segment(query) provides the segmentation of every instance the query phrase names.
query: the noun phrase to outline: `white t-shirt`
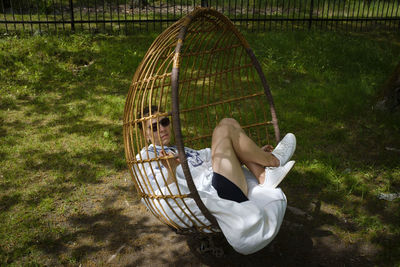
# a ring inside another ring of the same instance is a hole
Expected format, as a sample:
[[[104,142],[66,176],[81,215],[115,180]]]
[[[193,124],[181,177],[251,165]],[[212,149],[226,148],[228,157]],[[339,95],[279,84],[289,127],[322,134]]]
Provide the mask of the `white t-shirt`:
[[[265,247],[277,234],[283,219],[286,207],[286,197],[280,188],[272,189],[258,186],[257,180],[247,169],[243,168],[248,184],[248,196],[249,200],[241,203],[220,198],[211,183],[213,173],[211,159],[211,149],[194,150],[189,148],[185,148],[189,168],[195,185],[204,204],[217,220],[218,224],[228,241],[237,252],[244,254],[251,254]],[[177,184],[173,183],[166,187],[166,180],[168,176],[167,170],[160,162],[153,160],[162,150],[161,146],[151,145],[147,148],[143,148],[135,158],[140,162],[133,170],[139,185],[144,193],[171,195],[180,194],[188,194],[189,190],[180,164],[176,171]],[[168,198],[157,201],[144,201],[145,204],[161,213],[180,227],[191,227],[194,223],[198,225],[209,225],[210,223],[201,212],[192,198],[185,198],[184,202],[180,199],[172,199]],[[177,152],[176,147],[164,147],[165,153]],[[197,218],[190,215],[189,209]],[[144,178],[146,174],[149,179]]]
[[[185,151],[189,168],[194,182],[198,191],[211,191],[216,193],[215,189],[212,187],[211,182],[213,171],[212,172],[211,152],[210,148],[199,150],[190,149],[185,147]],[[139,178],[142,184],[145,193],[161,190],[166,186],[166,181],[168,177],[168,172],[166,167],[158,161],[151,161],[137,164],[140,171],[136,170]],[[137,161],[144,161],[155,158],[160,155],[162,148],[161,146],[155,146],[151,144],[147,149],[144,147],[136,157]],[[187,187],[186,180],[181,165],[178,165],[176,172],[176,176],[178,183],[184,191]],[[167,154],[171,152],[177,153],[177,149],[174,145],[170,147],[164,146],[164,150]],[[145,174],[147,174],[148,179],[145,179]],[[188,191],[184,193],[190,193]]]

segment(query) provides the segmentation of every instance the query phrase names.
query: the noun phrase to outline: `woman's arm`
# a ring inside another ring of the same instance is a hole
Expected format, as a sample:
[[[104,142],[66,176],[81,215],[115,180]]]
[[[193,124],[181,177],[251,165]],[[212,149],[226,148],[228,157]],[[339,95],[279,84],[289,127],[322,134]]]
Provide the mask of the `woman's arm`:
[[[162,159],[161,161],[164,166],[167,169],[168,173],[167,181],[167,185],[171,184],[173,182],[177,182],[176,179],[176,170],[177,168],[180,164],[179,158],[175,154],[171,152],[167,154],[165,151],[161,151],[160,154],[160,155],[164,157],[169,156],[171,157],[167,159]]]

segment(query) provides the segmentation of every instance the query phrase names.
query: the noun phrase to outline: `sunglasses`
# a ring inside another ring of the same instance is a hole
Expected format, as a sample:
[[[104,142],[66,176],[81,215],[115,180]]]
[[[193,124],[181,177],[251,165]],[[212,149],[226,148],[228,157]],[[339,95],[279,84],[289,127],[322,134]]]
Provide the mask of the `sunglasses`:
[[[164,127],[166,127],[170,125],[170,119],[166,117],[162,119],[159,121],[159,125],[160,124]],[[157,123],[153,123],[151,127],[148,128],[151,128],[152,126],[153,132],[157,132],[158,127],[158,123],[156,122]]]

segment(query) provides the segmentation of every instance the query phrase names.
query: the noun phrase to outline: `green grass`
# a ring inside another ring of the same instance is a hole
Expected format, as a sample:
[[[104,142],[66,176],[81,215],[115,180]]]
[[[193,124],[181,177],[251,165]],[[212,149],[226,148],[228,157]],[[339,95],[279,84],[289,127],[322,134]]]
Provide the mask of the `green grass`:
[[[83,248],[71,252],[68,248],[70,243],[77,242],[85,225],[84,221],[74,224],[68,223],[79,215],[85,214],[87,198],[93,195],[94,186],[111,183],[110,179],[121,179],[126,173],[122,136],[122,118],[125,99],[134,71],[156,34],[152,33],[147,35],[123,36],[92,35],[9,37],[0,40],[0,263],[14,265],[60,265],[77,264],[86,259],[90,253]],[[369,34],[313,33],[298,32],[284,33],[271,32],[261,34],[249,33],[245,34],[263,67],[271,87],[282,132],[294,132],[298,138],[298,148],[294,157],[298,164],[282,185],[289,199],[289,205],[304,208],[315,199],[321,200],[324,208],[316,218],[316,224],[329,225],[334,233],[346,242],[355,243],[369,242],[380,251],[373,259],[375,263],[391,265],[400,263],[400,247],[398,243],[400,235],[400,203],[398,199],[392,202],[377,199],[379,193],[400,192],[400,156],[397,152],[385,150],[385,146],[400,149],[400,114],[377,111],[373,109],[379,89],[399,61],[400,39],[393,35],[382,33]],[[354,226],[350,229],[342,224],[344,219]],[[326,211],[333,210],[334,220]]]
[[[400,148],[400,119],[398,115],[374,110],[378,90],[394,69],[399,59],[399,40],[389,35],[346,35],[325,33],[317,34],[294,34],[290,35],[269,33],[249,41],[253,46],[264,67],[275,97],[281,129],[285,132],[295,132],[298,138],[298,147],[295,158],[297,162],[296,168],[287,183],[294,197],[293,205],[299,205],[300,199],[304,208],[314,199],[322,200],[335,209],[338,217],[355,225],[357,232],[338,226],[335,230],[345,238],[351,238],[355,242],[370,241],[383,249],[379,259],[388,262],[392,260],[400,261],[399,245],[392,247],[400,235],[400,200],[389,202],[377,199],[378,193],[400,192],[400,155],[384,148],[389,147]],[[280,45],[270,45],[275,42]]]
[[[125,97],[135,66],[155,36],[125,38],[83,35],[77,35],[70,37],[36,37],[23,39],[11,38],[1,40],[0,49],[1,83],[1,138],[0,145],[1,157],[0,208],[0,238],[1,242],[0,262],[18,264],[25,263],[46,263],[46,256],[43,260],[43,247],[51,251],[55,240],[60,240],[62,244],[69,241],[71,235],[69,229],[54,223],[49,217],[70,217],[80,212],[79,202],[85,201],[85,191],[88,185],[99,183],[101,178],[110,177],[126,169],[121,136],[122,130],[121,122]]]

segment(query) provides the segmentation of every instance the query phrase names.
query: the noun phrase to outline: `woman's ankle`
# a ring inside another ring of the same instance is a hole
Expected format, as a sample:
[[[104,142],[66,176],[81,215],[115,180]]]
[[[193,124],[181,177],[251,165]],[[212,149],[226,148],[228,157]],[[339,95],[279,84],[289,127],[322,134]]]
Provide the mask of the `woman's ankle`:
[[[271,156],[271,161],[270,159],[271,165],[269,166],[265,166],[268,167],[279,167],[280,165],[280,160],[272,154],[270,154]]]

